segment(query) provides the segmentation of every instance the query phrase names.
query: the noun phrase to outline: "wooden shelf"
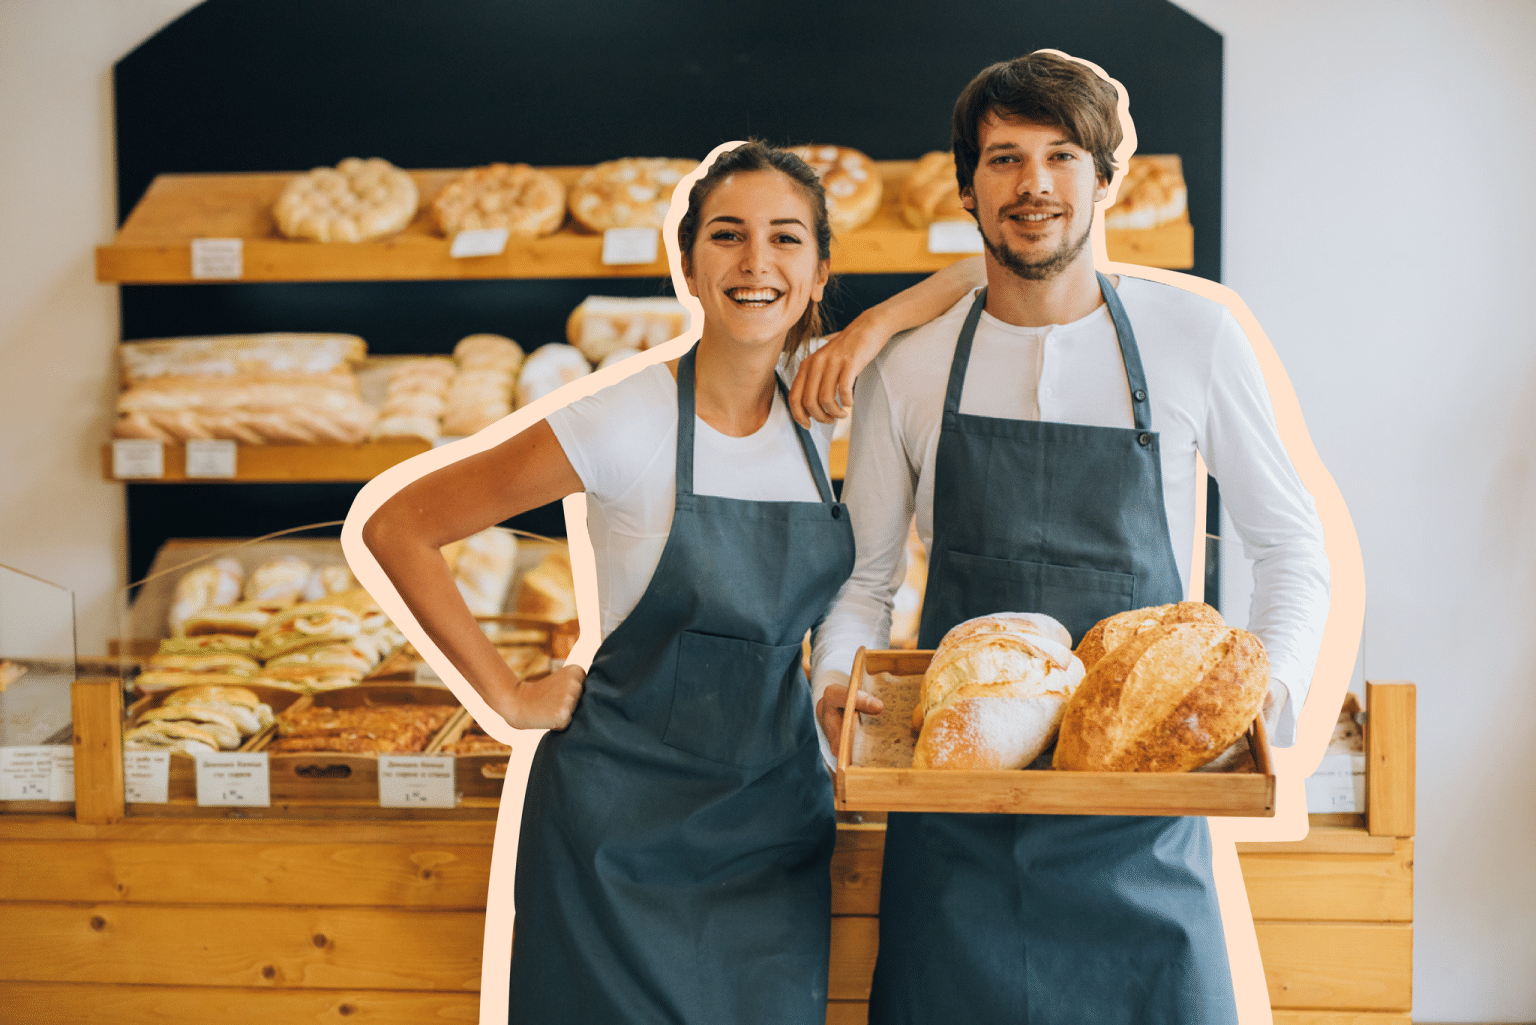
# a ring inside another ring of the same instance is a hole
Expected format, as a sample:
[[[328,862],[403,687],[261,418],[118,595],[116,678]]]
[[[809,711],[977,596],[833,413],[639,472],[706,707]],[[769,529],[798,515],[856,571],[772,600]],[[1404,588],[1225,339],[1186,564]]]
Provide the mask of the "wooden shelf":
[[[428,211],[432,198],[457,174],[456,170],[412,171],[423,201],[415,220],[400,234],[366,243],[321,243],[289,240],[278,235],[270,210],[292,172],[158,175],[110,245],[96,247],[97,281],[124,284],[198,283],[191,275],[191,240],[198,238],[242,238],[243,282],[538,278],[664,277],[669,274],[664,247],[659,260],[643,265],[606,266],[601,262],[602,236],[577,232],[568,226],[554,235],[531,241],[510,241],[501,255],[456,259],[449,255],[450,240],[437,234]],[[963,254],[929,254],[926,232],[908,227],[900,216],[897,195],[914,161],[878,161],[885,185],[885,201],[872,222],[833,243],[832,263],[836,273],[924,273],[942,268]],[[1144,231],[1110,231],[1105,235],[1110,260],[1185,269],[1193,265],[1193,230],[1186,221]],[[585,167],[552,167],[544,169],[571,184]]]
[[[119,478],[113,475],[113,450],[110,442],[102,447],[102,466],[104,477],[109,480],[129,480],[136,483],[304,482],[366,482],[390,467],[429,450],[431,446],[426,441],[406,440],[344,445],[299,445],[237,446],[236,475],[232,478],[193,478],[185,474],[185,448],[170,443],[164,446],[164,476],[157,478]]]

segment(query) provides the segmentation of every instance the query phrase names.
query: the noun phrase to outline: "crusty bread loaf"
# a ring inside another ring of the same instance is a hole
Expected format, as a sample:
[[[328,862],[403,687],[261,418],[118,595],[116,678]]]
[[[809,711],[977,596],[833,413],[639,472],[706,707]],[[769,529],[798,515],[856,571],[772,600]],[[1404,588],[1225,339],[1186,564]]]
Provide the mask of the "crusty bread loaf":
[[[971,215],[964,206],[958,190],[955,161],[952,152],[936,151],[925,154],[916,164],[903,183],[899,200],[903,217],[909,226],[918,229],[926,229],[934,221],[970,219]]]
[[[1207,623],[1214,626],[1225,626],[1224,622],[1217,610],[1202,602],[1186,601],[1130,610],[1108,617],[1090,628],[1075,651],[1088,672],[1106,654],[1143,632],[1158,626],[1180,623]]]
[[[1147,628],[1103,657],[1089,672],[1066,708],[1053,760],[1053,768],[1104,771],[1188,771],[1210,762],[1233,744],[1259,713],[1269,684],[1269,662],[1261,642],[1249,632],[1208,623],[1180,623]]]
[[[568,550],[562,548],[550,552],[544,559],[525,574],[520,582],[516,599],[516,610],[518,614],[551,622],[567,622],[578,618],[571,567]]]
[[[961,623],[942,640],[924,677],[913,725],[921,715],[921,730],[912,756],[914,768],[1018,769],[1030,764],[1052,741],[1066,703],[1083,678],[1083,667],[1059,635],[1065,628],[1048,616],[1004,613]]]

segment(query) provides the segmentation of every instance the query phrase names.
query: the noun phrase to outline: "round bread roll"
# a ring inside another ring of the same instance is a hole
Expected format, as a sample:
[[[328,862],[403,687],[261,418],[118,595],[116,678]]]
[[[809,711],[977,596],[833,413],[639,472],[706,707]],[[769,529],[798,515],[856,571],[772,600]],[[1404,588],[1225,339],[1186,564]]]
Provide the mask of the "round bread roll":
[[[524,361],[525,355],[521,347],[513,340],[501,335],[486,333],[468,335],[455,345],[453,354],[460,371],[483,369],[502,369],[514,374]]]
[[[878,210],[882,197],[883,183],[878,169],[871,159],[860,151],[846,147],[827,145],[790,146],[790,151],[809,164],[822,180],[826,195],[829,219],[834,234],[840,235],[853,230],[868,222]]]
[[[937,650],[923,679],[921,706],[927,709],[913,755],[914,768],[1021,769],[1037,758],[1054,737],[1067,702],[1083,678],[1082,665],[1058,639],[1033,632],[1034,622],[1026,623],[1031,629],[977,629]]]
[[[584,355],[575,347],[561,343],[549,343],[534,351],[521,368],[516,384],[516,406],[520,408],[591,372],[591,366]]]
[[[916,229],[925,229],[934,221],[969,220],[972,214],[963,205],[959,191],[953,154],[946,151],[933,151],[921,157],[903,184],[899,200],[903,218],[907,224]]]
[[[680,180],[697,166],[698,161],[676,158],[624,158],[594,165],[582,174],[569,193],[569,208],[573,220],[588,231],[599,232],[613,228],[636,227],[660,228],[669,207],[673,191]]]
[[[1089,672],[1066,709],[1052,763],[1057,770],[1188,772],[1213,760],[1233,744],[1258,715],[1269,685],[1269,662],[1261,641],[1250,632],[1204,622],[1149,627],[1105,655]]]
[[[1106,654],[1143,632],[1158,626],[1180,623],[1205,623],[1216,626],[1225,626],[1224,621],[1217,610],[1202,602],[1186,601],[1130,610],[1105,618],[1088,630],[1075,651],[1088,671]]]
[[[511,238],[531,239],[554,233],[563,225],[567,190],[557,178],[523,163],[495,163],[468,169],[444,187],[431,204],[439,231],[447,237],[464,230],[506,228]]]
[[[360,242],[392,234],[405,228],[414,216],[419,198],[415,183],[407,173],[378,158],[363,159],[352,157],[343,160],[334,168],[318,167],[287,182],[274,207],[273,214],[280,231],[289,238],[303,238],[323,242]]]

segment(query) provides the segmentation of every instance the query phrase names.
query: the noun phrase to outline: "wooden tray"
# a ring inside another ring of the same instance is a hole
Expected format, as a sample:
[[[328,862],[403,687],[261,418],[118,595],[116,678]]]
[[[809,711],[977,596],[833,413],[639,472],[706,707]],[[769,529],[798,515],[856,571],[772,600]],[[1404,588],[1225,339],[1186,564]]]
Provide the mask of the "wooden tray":
[[[490,751],[455,755],[455,783],[457,791],[464,797],[494,798],[499,799],[505,779],[509,756],[509,751]],[[457,719],[449,724],[449,728],[442,737],[439,749],[459,739],[476,722],[466,708]]]
[[[939,770],[910,768],[911,746],[891,724],[909,724],[916,698],[915,689],[889,689],[883,695],[874,674],[885,673],[907,677],[922,675],[932,657],[933,650],[867,650],[860,648],[851,674],[852,687],[881,696],[886,708],[878,720],[889,728],[878,733],[895,740],[876,751],[876,718],[858,714],[845,717],[835,776],[835,806],[841,811],[1141,815],[1184,815],[1273,817],[1275,784],[1267,736],[1259,718],[1247,733],[1255,767],[1249,771],[1176,773],[1078,772],[1047,770]]]

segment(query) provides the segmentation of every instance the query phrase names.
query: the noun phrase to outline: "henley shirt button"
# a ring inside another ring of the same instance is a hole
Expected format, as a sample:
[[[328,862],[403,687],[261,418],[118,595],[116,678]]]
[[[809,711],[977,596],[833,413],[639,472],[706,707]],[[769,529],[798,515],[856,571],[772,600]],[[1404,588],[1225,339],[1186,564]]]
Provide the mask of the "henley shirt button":
[[[1146,400],[1146,392],[1138,388],[1133,394],[1135,401],[1141,402]]]
[[[1148,446],[1151,441],[1151,433],[1143,432],[1138,435],[1138,443],[1143,446]]]
[[[841,518],[842,509],[840,505],[834,505],[831,510],[832,519],[836,520]]]

